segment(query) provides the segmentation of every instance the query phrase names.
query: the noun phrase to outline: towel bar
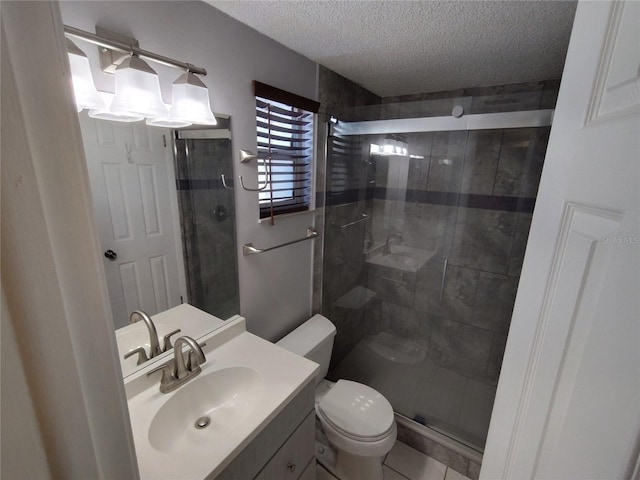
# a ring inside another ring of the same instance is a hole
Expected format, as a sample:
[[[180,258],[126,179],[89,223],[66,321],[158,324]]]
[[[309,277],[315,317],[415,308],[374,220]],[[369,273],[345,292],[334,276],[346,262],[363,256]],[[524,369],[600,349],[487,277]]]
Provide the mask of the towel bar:
[[[369,219],[369,216],[365,213],[363,213],[361,218],[357,220],[351,222],[340,226],[341,229],[354,225],[367,220]]]
[[[244,244],[243,247],[243,255],[250,255],[262,253],[293,244],[301,242],[307,240],[312,239],[318,236],[318,232],[313,229],[312,227],[307,228],[307,233],[306,237],[298,239],[272,247],[261,249],[255,248],[252,243]]]

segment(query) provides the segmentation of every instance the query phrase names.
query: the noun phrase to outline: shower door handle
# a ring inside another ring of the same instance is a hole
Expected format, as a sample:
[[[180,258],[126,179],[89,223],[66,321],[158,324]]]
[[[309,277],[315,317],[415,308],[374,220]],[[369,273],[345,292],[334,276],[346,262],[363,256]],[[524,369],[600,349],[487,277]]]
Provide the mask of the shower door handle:
[[[444,258],[444,263],[442,277],[441,282],[440,301],[442,301],[443,297],[446,280],[448,264],[448,258]]]

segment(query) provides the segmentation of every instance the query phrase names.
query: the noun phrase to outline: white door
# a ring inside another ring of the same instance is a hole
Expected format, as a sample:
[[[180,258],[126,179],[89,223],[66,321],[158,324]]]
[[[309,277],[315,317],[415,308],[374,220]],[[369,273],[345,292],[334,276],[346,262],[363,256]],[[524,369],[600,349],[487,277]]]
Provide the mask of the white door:
[[[175,177],[172,161],[170,131],[140,123],[113,122],[93,119],[83,112],[79,116],[87,161],[97,226],[99,233],[114,321],[116,328],[126,325],[131,310],[141,309],[151,315],[180,304],[182,297],[186,300],[182,251],[178,219]]]
[[[640,2],[580,2],[576,15],[515,307],[490,427],[481,475],[485,479],[639,479],[638,458],[640,447],[640,30]]]

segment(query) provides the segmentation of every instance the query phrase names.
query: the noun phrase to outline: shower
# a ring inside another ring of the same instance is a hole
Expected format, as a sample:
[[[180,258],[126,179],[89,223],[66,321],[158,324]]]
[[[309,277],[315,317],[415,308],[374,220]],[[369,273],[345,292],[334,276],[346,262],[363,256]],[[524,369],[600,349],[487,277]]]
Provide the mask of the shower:
[[[338,328],[329,377],[350,379],[370,385],[388,398],[397,414],[443,434],[479,452],[483,450],[544,157],[554,110],[540,103],[514,111],[514,104],[496,102],[496,96],[456,98],[445,115],[437,100],[360,108],[359,117],[376,120],[340,121],[330,128],[327,143],[322,294],[322,311]]]

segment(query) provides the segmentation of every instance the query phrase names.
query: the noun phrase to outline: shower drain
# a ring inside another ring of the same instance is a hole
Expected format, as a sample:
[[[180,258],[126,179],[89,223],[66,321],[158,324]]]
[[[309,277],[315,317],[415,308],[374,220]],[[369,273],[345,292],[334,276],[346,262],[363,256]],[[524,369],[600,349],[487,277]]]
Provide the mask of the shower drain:
[[[196,429],[203,429],[210,425],[210,419],[208,416],[204,416],[197,419],[194,425]]]

